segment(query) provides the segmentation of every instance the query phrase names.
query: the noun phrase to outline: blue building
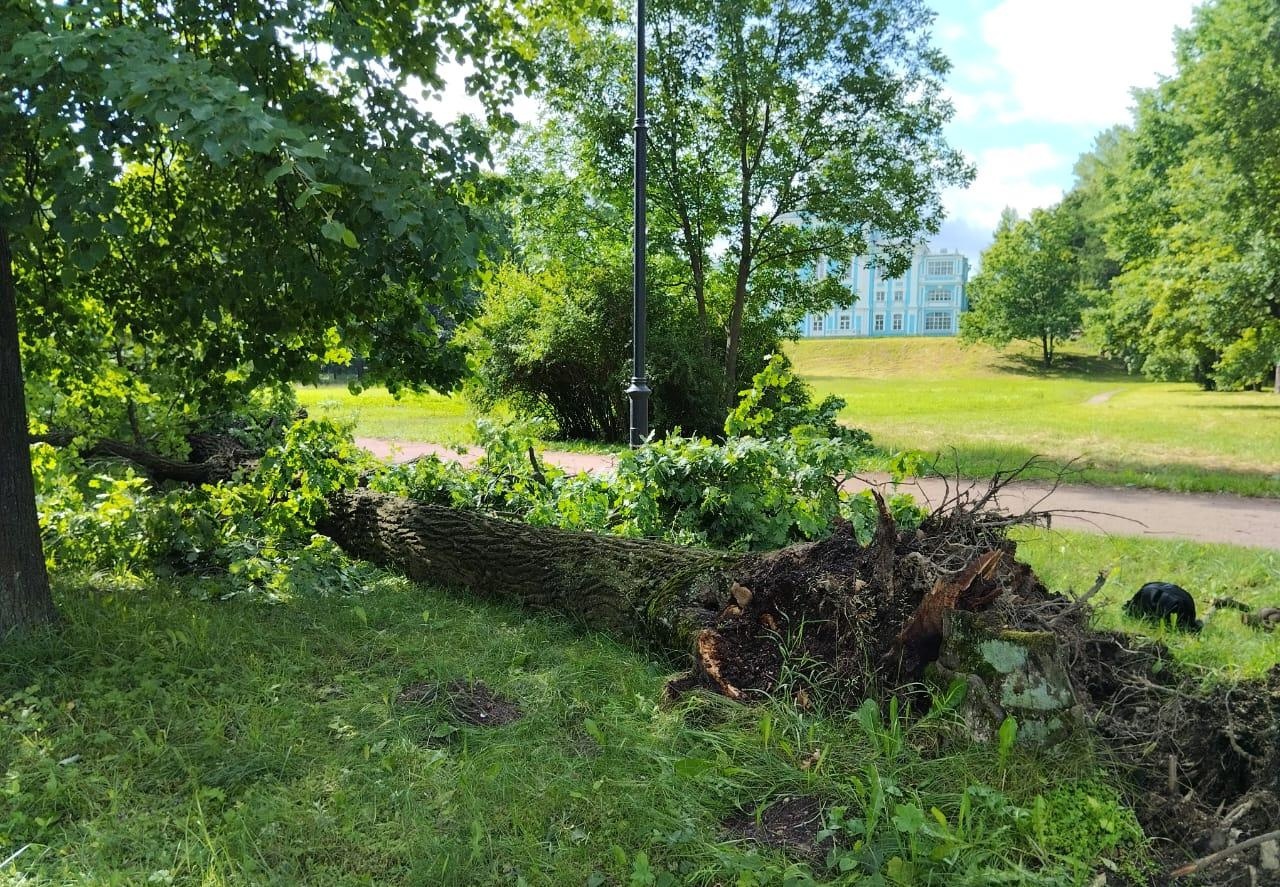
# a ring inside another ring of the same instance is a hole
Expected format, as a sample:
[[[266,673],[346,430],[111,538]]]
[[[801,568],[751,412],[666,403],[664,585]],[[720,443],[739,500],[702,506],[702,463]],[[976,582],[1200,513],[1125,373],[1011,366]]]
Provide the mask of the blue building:
[[[823,313],[812,313],[805,316],[798,331],[802,337],[815,337],[957,335],[959,316],[968,307],[966,290],[970,264],[965,256],[950,251],[932,252],[920,245],[914,252],[910,269],[900,277],[886,278],[873,256],[858,256],[850,264],[827,258],[815,270],[819,279],[836,276],[849,288],[851,297],[848,303],[836,306]]]

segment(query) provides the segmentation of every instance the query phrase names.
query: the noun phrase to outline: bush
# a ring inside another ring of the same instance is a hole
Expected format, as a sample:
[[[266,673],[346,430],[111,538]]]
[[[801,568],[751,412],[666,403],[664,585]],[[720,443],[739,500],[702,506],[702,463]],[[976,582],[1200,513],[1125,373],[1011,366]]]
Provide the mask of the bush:
[[[559,438],[617,442],[626,441],[629,425],[629,406],[625,392],[631,373],[632,282],[628,267],[603,261],[598,266],[571,268],[560,264],[538,272],[507,264],[496,271],[485,287],[479,319],[462,335],[473,356],[474,378],[467,393],[484,411],[506,402],[517,415],[550,420]],[[652,397],[651,424],[660,437],[679,428],[691,434],[717,434],[725,418],[724,371],[720,349],[707,346],[695,308],[686,296],[659,285],[649,292],[647,365]],[[769,322],[746,323],[740,365],[749,372],[761,368],[780,345]]]
[[[841,425],[837,420],[838,413],[847,405],[843,399],[831,394],[815,406],[809,386],[792,372],[790,360],[783,354],[769,355],[767,365],[753,377],[751,387],[741,392],[738,404],[729,414],[725,422],[725,434],[731,436],[777,437],[800,431],[811,435],[848,439],[869,447],[871,437],[864,431]]]

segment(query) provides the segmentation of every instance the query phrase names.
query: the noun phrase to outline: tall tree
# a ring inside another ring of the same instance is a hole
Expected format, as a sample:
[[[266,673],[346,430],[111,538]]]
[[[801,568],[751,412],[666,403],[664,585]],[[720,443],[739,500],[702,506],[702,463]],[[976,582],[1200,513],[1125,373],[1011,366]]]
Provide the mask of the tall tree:
[[[475,0],[435,8],[415,3],[183,0],[132,0],[111,4],[66,4],[45,0],[0,0],[0,232],[3,290],[0,294],[0,495],[0,636],[47,618],[52,611],[33,512],[19,347],[59,357],[58,380],[92,377],[108,352],[118,370],[131,359],[170,379],[169,404],[249,389],[262,381],[311,376],[325,355],[342,348],[374,354],[373,371],[393,385],[429,382],[447,386],[459,377],[463,362],[445,333],[452,317],[467,312],[470,272],[476,267],[481,231],[467,205],[487,146],[474,125],[443,126],[410,99],[405,89],[415,78],[429,90],[441,88],[440,60],[458,56],[476,61],[472,84],[496,112],[528,66],[512,15]]]
[[[1039,343],[1044,367],[1052,367],[1059,341],[1079,331],[1085,305],[1077,253],[1078,228],[1072,215],[1060,206],[1049,210],[1035,210],[1029,219],[1019,220],[1011,210],[1006,210],[996,231],[993,244],[983,253],[981,271],[973,278],[969,290],[971,306],[961,319],[961,338],[988,342],[1001,347],[1016,339]]]
[[[1122,136],[1118,162],[1109,161],[1102,187],[1110,204],[1105,235],[1109,253],[1122,268],[1092,323],[1109,345],[1156,378],[1193,379],[1205,387],[1255,387],[1268,382],[1280,357],[1280,191],[1280,164],[1273,144],[1280,121],[1280,6],[1270,0],[1213,0],[1197,10],[1192,27],[1177,34],[1176,73],[1158,87],[1139,96],[1133,129]]]
[[[928,42],[932,14],[920,0],[661,0],[653,5],[650,79],[653,119],[649,129],[650,195],[654,207],[655,245],[681,255],[686,283],[705,331],[707,348],[720,354],[725,402],[736,396],[744,329],[751,319],[811,294],[797,282],[823,255],[848,259],[877,245],[889,274],[904,269],[913,245],[938,227],[942,217],[941,188],[967,182],[972,173],[962,157],[945,142],[941,129],[953,110],[940,91],[948,61]],[[562,46],[549,102],[584,144],[576,156],[592,164],[609,200],[622,202],[630,154],[627,62],[632,36],[620,12],[583,39]]]

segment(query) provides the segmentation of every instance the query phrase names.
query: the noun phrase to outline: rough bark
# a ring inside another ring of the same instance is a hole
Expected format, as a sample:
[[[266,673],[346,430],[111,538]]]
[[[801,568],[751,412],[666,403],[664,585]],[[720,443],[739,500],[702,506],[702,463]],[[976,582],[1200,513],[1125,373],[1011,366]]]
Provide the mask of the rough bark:
[[[750,557],[688,548],[651,541],[531,526],[478,513],[430,505],[362,489],[333,496],[329,514],[316,525],[352,555],[398,570],[416,581],[465,589],[484,596],[511,599],[534,609],[555,610],[577,617],[590,627],[643,639],[669,650],[688,650],[696,633],[713,619],[728,596],[736,570]]]
[[[13,269],[7,231],[0,225],[0,637],[53,621],[55,616],[42,547],[27,435],[27,420],[19,346]]]

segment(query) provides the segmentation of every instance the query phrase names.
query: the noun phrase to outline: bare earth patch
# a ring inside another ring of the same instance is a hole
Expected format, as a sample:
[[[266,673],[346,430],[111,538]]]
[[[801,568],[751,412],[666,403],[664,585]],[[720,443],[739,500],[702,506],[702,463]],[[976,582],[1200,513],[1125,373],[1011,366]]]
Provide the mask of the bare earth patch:
[[[471,681],[454,680],[447,682],[424,682],[406,687],[397,697],[397,703],[416,703],[428,706],[440,700],[458,721],[471,726],[496,727],[508,725],[522,719],[523,713],[518,704],[498,694],[481,681]]]
[[[742,811],[727,818],[723,823],[724,829],[732,836],[749,840],[767,847],[779,850],[815,863],[822,857],[825,842],[818,842],[817,835],[823,824],[822,804],[815,798],[807,796],[791,796],[779,799],[757,815],[754,810]]]
[[[1118,391],[1113,390],[1097,394],[1089,398],[1086,402],[1089,405],[1096,405],[1108,402]]]

